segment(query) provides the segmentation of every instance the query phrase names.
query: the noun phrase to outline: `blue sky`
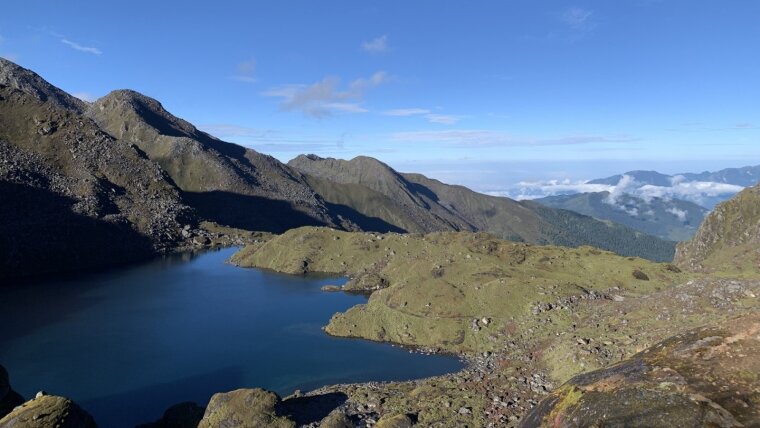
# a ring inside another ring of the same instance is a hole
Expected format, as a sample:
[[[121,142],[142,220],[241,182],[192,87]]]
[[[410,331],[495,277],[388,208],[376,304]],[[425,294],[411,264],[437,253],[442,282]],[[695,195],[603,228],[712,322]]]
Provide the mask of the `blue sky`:
[[[747,0],[485,1],[184,1],[76,2],[4,0],[0,22],[0,55],[34,70],[56,85],[83,98],[94,98],[119,88],[132,88],[160,100],[169,111],[218,136],[287,160],[302,152],[349,159],[360,154],[376,157],[402,170],[422,172],[446,181],[468,185],[480,190],[496,190],[518,180],[594,178],[633,169],[656,169],[669,173],[760,164],[760,17],[760,2]]]

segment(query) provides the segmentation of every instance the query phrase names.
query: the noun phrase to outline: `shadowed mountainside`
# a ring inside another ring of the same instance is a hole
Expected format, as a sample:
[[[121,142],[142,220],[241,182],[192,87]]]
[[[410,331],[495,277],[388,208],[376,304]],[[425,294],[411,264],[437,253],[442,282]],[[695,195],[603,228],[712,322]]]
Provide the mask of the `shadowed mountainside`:
[[[101,131],[95,123],[83,115],[84,103],[51,86],[37,75],[6,60],[0,59],[0,216],[0,279],[19,278],[52,273],[96,268],[145,258],[174,246],[181,238],[180,232],[183,225],[195,222],[192,210],[183,203],[180,193],[160,166],[146,158],[140,150]]]

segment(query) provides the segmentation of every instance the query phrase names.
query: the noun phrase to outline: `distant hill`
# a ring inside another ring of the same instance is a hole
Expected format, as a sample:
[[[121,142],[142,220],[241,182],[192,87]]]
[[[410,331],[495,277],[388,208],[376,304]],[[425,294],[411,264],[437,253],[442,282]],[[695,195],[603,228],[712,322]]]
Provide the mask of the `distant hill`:
[[[700,227],[693,239],[679,244],[674,262],[686,269],[735,273],[760,273],[760,185],[747,188],[733,198],[717,206]]]
[[[569,211],[550,208],[530,201],[519,202],[507,198],[484,195],[460,186],[448,185],[419,174],[399,173],[380,161],[367,157],[358,157],[351,160],[327,159],[312,155],[302,155],[290,161],[288,165],[301,171],[313,187],[329,204],[348,207],[382,224],[392,225],[397,229],[410,232],[454,231],[485,231],[503,238],[523,242],[571,246],[590,245],[616,252],[623,255],[633,255],[660,261],[671,260],[675,244],[617,224],[601,221]]]
[[[626,194],[612,196],[609,192],[597,192],[568,195],[552,196],[534,200],[536,202],[550,207],[569,210],[603,220],[607,220],[627,226],[633,229],[671,241],[683,241],[691,238],[709,210],[691,202],[675,199],[654,198],[648,201],[644,199]]]

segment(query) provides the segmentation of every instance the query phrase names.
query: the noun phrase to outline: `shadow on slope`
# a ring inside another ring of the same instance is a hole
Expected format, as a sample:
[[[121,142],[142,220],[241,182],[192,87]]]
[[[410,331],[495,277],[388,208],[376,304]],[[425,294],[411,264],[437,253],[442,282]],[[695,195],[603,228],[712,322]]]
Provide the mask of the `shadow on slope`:
[[[186,202],[195,209],[201,217],[225,226],[243,229],[279,233],[302,226],[322,226],[326,224],[298,210],[289,202],[256,196],[245,195],[222,191],[214,191],[212,192],[184,192],[183,195]]]
[[[349,397],[346,394],[338,392],[333,392],[320,395],[290,398],[278,403],[276,410],[278,415],[286,416],[293,420],[299,426],[306,425],[321,421],[331,412],[345,403]]]
[[[23,277],[41,278],[54,272],[68,274],[118,265],[145,259],[155,254],[150,240],[137,232],[125,221],[119,224],[104,221],[72,212],[72,206],[77,200],[43,189],[0,180],[0,259],[0,280],[6,284]]]

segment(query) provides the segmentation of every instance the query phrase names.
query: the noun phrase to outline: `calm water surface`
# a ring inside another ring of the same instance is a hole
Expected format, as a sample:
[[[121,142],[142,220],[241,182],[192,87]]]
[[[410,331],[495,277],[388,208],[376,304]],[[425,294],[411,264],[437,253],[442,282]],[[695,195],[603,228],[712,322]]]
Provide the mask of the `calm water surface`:
[[[39,390],[72,398],[93,414],[100,427],[132,426],[157,419],[169,405],[193,400],[204,406],[213,393],[245,387],[263,387],[287,396],[296,389],[306,390],[334,383],[420,378],[458,370],[463,365],[454,357],[416,355],[397,347],[360,340],[333,338],[320,331],[333,314],[367,300],[360,296],[320,292],[320,286],[341,280],[296,277],[223,264],[235,252],[233,248],[193,255],[172,256],[135,267],[73,280],[33,285],[4,290],[0,299],[0,363],[8,369],[13,387],[28,399]]]

